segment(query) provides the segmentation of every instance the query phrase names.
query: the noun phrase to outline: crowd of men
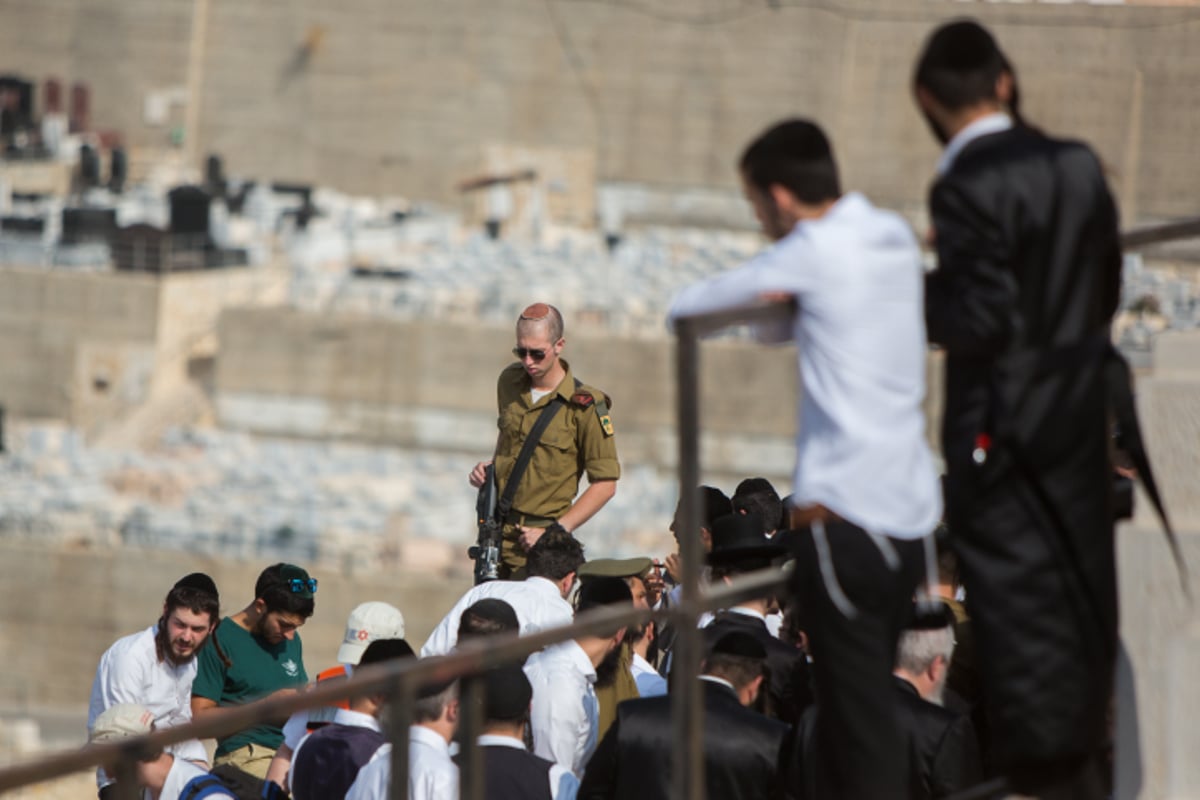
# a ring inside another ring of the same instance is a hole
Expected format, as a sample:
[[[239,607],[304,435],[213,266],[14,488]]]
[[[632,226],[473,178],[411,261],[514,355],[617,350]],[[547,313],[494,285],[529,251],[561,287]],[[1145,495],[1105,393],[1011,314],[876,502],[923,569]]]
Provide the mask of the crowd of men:
[[[1097,159],[1084,144],[1051,139],[1022,120],[1015,70],[990,33],[972,21],[942,25],[926,42],[913,77],[916,103],[945,148],[929,200],[938,268],[925,276],[916,235],[900,217],[841,187],[832,147],[818,124],[797,118],[774,125],[751,142],[737,163],[745,194],[773,245],[742,267],[680,291],[667,321],[785,298],[796,303],[791,324],[756,329],[761,341],[797,343],[800,386],[795,471],[787,500],[764,478],[747,478],[728,495],[714,486],[698,486],[699,528],[671,525],[677,541],[692,537],[706,552],[702,586],[722,585],[746,573],[787,568],[786,589],[740,602],[702,618],[703,771],[710,798],[940,798],[973,788],[1047,798],[1106,797],[1111,770],[1106,750],[1117,629],[1108,416],[1114,385],[1108,326],[1116,307],[1120,262],[1115,210]],[[444,655],[470,637],[531,633],[570,625],[575,615],[606,607],[668,608],[679,602],[680,558],[587,559],[577,531],[614,496],[620,476],[610,395],[577,379],[564,358],[564,320],[552,304],[534,303],[517,320],[515,361],[497,381],[498,431],[494,455],[470,472],[472,486],[497,489],[498,576],[467,591],[414,654],[399,610],[376,601],[354,609],[335,665],[317,681],[344,680],[359,665]],[[482,784],[487,798],[667,798],[673,785],[671,707],[675,630],[652,623],[579,635],[484,675]],[[93,741],[107,741],[208,717],[309,686],[298,630],[314,612],[318,583],[300,566],[278,563],[262,571],[248,605],[223,619],[212,579],[188,574],[169,591],[157,624],[117,642],[100,660],[88,718]],[[193,741],[140,763],[136,777],[152,798],[238,797],[389,798],[391,757],[381,725],[388,699],[380,694],[237,731],[218,740],[214,757]],[[462,750],[458,682],[424,687],[411,710],[409,798],[456,798]],[[930,342],[947,351],[943,480],[937,476],[924,428],[925,356]],[[100,771],[100,797],[111,791],[112,776]]]

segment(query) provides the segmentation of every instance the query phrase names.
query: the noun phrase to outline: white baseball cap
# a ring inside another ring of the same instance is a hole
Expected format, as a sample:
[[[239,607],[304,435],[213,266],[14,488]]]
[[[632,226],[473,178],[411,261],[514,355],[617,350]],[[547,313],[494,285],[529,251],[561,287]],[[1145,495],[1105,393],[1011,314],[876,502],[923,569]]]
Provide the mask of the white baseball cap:
[[[133,703],[118,703],[108,708],[97,717],[93,724],[89,739],[92,742],[107,742],[149,734],[153,729],[154,715],[143,706]]]
[[[344,640],[337,654],[337,659],[340,663],[357,665],[369,644],[378,639],[405,638],[405,625],[403,615],[399,610],[387,603],[376,601],[371,601],[359,605],[349,614]]]

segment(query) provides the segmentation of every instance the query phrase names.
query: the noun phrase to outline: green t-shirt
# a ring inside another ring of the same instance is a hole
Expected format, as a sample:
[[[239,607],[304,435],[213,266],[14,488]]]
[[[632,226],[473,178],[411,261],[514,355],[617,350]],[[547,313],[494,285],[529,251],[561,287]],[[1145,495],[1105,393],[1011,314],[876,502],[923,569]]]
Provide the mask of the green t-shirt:
[[[211,643],[201,648],[197,656],[198,670],[192,686],[192,695],[216,701],[219,707],[242,705],[262,698],[280,689],[306,684],[308,680],[302,658],[302,643],[298,633],[290,640],[286,639],[278,645],[271,645],[247,631],[227,616],[216,629],[214,636],[231,665],[227,668]],[[216,755],[221,755],[252,743],[276,750],[284,740],[281,726],[263,724],[246,729],[218,741]]]

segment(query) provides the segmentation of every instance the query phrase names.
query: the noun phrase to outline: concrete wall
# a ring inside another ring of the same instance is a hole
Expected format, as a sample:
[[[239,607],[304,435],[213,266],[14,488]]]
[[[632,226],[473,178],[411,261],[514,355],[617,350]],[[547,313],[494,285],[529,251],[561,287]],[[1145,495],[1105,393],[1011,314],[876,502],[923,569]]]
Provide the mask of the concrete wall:
[[[822,4],[746,3],[739,0],[641,0],[637,3],[523,0],[357,0],[337,5],[318,0],[243,2],[236,0],[0,0],[0,69],[91,82],[96,126],[122,129],[136,146],[161,147],[182,115],[157,128],[143,123],[143,100],[148,92],[182,86],[199,96],[196,153],[223,152],[236,173],[324,181],[353,191],[449,199],[456,180],[479,169],[486,144],[595,150],[598,178],[675,187],[734,187],[731,164],[751,134],[783,115],[802,114],[822,121],[835,136],[847,183],[895,206],[919,205],[933,168],[935,147],[912,105],[908,85],[914,55],[933,24],[968,12],[995,28],[1019,69],[1028,116],[1048,130],[1093,140],[1109,167],[1127,217],[1193,214],[1200,161],[1192,157],[1200,113],[1191,92],[1200,79],[1200,21],[1191,9],[1084,5],[960,3],[949,0],[839,0]]]
[[[177,552],[149,552],[132,549],[63,551],[5,542],[0,545],[0,649],[7,666],[0,674],[0,707],[11,709],[53,705],[82,709],[84,725],[91,684],[100,655],[116,639],[152,624],[161,612],[162,601],[176,579],[192,571],[205,571],[215,579],[222,595],[222,614],[235,613],[252,600],[255,578],[267,564],[248,564]],[[334,663],[349,611],[361,601],[380,600],[391,603],[405,613],[407,638],[417,647],[470,584],[427,573],[366,576],[325,571],[313,573],[320,580],[315,614],[302,631],[305,666],[311,676]]]
[[[0,402],[10,414],[26,417],[48,417],[67,420],[91,433],[156,394],[184,381],[188,358],[213,354],[217,315],[229,303],[249,305],[276,302],[284,296],[286,274],[276,269],[227,269],[158,277],[126,273],[89,273],[39,269],[0,269]]]
[[[216,384],[217,410],[223,426],[259,432],[316,437],[332,436],[430,448],[490,453],[496,432],[495,380],[500,370],[510,362],[511,328],[429,321],[410,322],[380,318],[320,315],[286,309],[233,309],[222,314]],[[794,348],[767,348],[740,341],[707,342],[702,349],[702,457],[707,473],[736,480],[751,474],[789,479],[794,461],[796,372]],[[622,462],[671,468],[676,464],[677,448],[673,343],[665,339],[620,339],[576,329],[570,332],[565,354],[576,376],[610,394]],[[930,358],[927,419],[937,418],[941,376],[940,359]],[[930,428],[931,440],[936,450],[936,431]]]

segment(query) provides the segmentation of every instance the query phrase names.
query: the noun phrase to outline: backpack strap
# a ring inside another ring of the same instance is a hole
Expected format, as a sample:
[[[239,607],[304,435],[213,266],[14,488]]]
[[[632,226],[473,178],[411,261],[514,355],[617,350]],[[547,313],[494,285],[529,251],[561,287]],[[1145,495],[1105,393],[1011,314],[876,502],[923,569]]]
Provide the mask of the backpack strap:
[[[200,800],[218,793],[229,795],[230,791],[219,777],[210,773],[197,776],[188,781],[179,794],[179,800]]]

